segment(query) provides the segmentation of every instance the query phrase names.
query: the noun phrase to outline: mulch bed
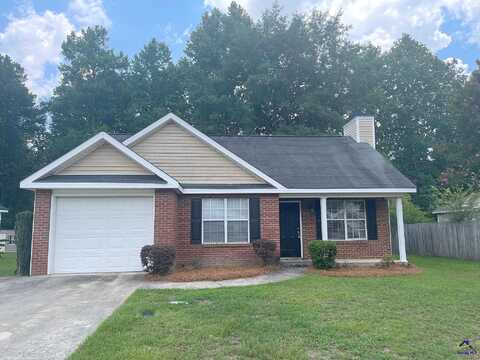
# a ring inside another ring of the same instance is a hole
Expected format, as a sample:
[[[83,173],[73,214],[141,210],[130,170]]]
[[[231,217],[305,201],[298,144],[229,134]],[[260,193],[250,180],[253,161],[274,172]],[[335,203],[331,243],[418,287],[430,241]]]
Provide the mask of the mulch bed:
[[[313,268],[309,268],[305,271],[308,273],[313,273],[325,276],[340,277],[378,277],[395,276],[417,274],[423,272],[423,270],[411,264],[407,266],[398,264],[395,264],[388,267],[374,266],[348,266],[338,267],[327,270],[322,270]]]
[[[275,266],[269,266],[265,267],[257,266],[248,267],[240,266],[234,267],[205,267],[201,268],[183,267],[179,267],[173,272],[165,276],[150,274],[145,275],[145,279],[149,281],[183,282],[202,281],[217,281],[253,277],[266,274],[272,272],[277,271],[279,268]]]

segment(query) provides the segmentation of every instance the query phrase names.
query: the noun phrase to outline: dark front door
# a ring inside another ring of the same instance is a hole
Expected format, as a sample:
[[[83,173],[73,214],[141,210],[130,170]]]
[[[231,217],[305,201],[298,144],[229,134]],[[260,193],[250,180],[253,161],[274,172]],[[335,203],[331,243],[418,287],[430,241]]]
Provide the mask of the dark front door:
[[[300,204],[297,202],[280,202],[280,251],[281,257],[301,257],[300,234]]]

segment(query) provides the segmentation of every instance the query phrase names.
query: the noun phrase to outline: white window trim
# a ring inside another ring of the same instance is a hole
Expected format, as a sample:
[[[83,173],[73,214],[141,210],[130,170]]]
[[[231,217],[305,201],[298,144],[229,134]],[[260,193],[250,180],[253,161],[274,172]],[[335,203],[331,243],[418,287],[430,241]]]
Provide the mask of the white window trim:
[[[363,241],[368,240],[367,217],[366,208],[366,204],[365,199],[327,199],[327,234],[328,232],[328,221],[343,221],[344,225],[344,229],[345,239],[328,239],[334,241]],[[359,219],[347,218],[346,209],[345,203],[348,201],[360,201],[363,203],[364,215],[364,219]],[[348,238],[348,228],[347,224],[349,220],[352,221],[364,221],[365,227],[365,238]],[[343,205],[343,219],[328,219],[328,200],[333,200],[342,201]]]
[[[202,211],[201,232],[201,241],[202,245],[241,245],[250,244],[250,199],[246,197],[247,201],[247,219],[228,219],[228,213],[227,202],[229,198],[223,198],[222,199],[224,202],[224,219],[211,219],[205,220],[203,216],[203,208],[204,200],[215,199],[219,198],[202,198],[202,206],[201,213]],[[210,242],[204,243],[204,223],[210,221],[224,221],[224,242]],[[247,242],[228,242],[228,221],[247,221]],[[236,198],[230,198],[231,199],[238,199]],[[244,198],[237,198],[240,199],[246,199]]]

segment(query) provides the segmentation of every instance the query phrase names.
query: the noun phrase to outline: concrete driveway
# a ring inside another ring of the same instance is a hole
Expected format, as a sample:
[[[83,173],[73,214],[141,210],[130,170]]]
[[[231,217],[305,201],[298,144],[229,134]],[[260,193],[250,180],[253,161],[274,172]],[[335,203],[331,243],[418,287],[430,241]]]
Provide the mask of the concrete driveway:
[[[0,359],[63,359],[76,349],[79,344],[135,290],[142,283],[143,274],[117,274],[113,275],[92,275],[9,278],[0,278]]]

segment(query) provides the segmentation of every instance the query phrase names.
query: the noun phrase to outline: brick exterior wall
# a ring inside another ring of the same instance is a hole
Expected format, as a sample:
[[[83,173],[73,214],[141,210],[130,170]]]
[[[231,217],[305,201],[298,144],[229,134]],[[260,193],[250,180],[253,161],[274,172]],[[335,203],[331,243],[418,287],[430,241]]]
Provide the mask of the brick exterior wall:
[[[213,245],[191,244],[191,202],[192,196],[177,195],[176,238],[177,264],[190,264],[194,262],[203,266],[214,265],[239,265],[249,263],[257,263],[259,260],[255,253],[251,244],[219,244]],[[261,233],[261,238],[276,241],[279,255],[280,238],[279,229],[279,201],[277,195],[260,195]],[[170,201],[168,206],[163,208],[159,207],[155,220],[155,228],[157,228],[157,221],[166,218],[164,212],[173,213],[171,205],[174,201]],[[161,196],[159,192],[156,198]],[[217,197],[226,197],[220,195]]]
[[[31,275],[46,275],[48,270],[48,248],[49,240],[50,220],[51,198],[51,190],[36,190],[35,195],[34,216],[32,234],[32,247],[31,270]]]
[[[193,196],[182,196],[173,191],[157,190],[155,194],[155,209],[154,240],[155,244],[162,244],[175,245],[177,250],[177,263],[182,264],[197,263],[201,265],[237,265],[249,263],[257,263],[259,260],[255,253],[251,244],[229,244],[213,245],[191,244],[191,200]],[[337,258],[342,259],[380,258],[391,254],[390,234],[387,199],[376,199],[377,211],[378,240],[362,241],[337,241]],[[51,190],[37,190],[35,194],[34,222],[33,226],[31,270],[31,275],[46,275],[48,270],[48,249],[51,201]],[[263,195],[257,195],[260,199],[260,221],[261,239],[272,240],[277,243],[277,256],[280,252],[279,195]],[[316,218],[314,208],[306,201],[302,201],[302,233],[304,257],[309,259],[308,248],[308,243],[316,238]]]
[[[175,245],[177,237],[177,220],[178,198],[177,194],[173,191],[161,191],[157,190],[155,193],[155,210],[154,233],[154,243],[160,245]]]
[[[388,203],[386,199],[380,198],[376,199],[377,217],[377,230],[378,240],[372,240],[342,241],[337,241],[337,258],[342,259],[355,259],[378,258],[382,258],[386,256],[392,255],[390,237],[389,219],[388,208]],[[309,258],[308,249],[308,243],[316,238],[316,222],[315,211],[311,208],[305,207],[302,201],[302,233],[303,239],[304,257]]]

